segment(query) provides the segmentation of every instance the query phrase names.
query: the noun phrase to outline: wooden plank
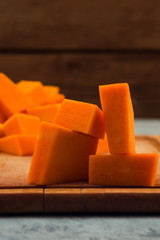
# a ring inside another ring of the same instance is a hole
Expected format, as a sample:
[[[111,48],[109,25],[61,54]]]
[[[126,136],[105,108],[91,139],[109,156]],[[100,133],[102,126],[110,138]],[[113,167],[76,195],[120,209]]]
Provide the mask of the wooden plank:
[[[128,189],[130,188],[124,189],[115,189],[117,188],[109,189],[105,188],[103,189],[83,189],[82,192],[87,212],[112,212],[125,213],[132,212],[137,213],[156,212],[156,213],[160,212],[160,189],[136,189],[138,188],[132,189]]]
[[[0,189],[0,213],[32,213],[43,212],[43,204],[44,206],[43,199],[43,188],[25,189],[22,188],[18,189]]]
[[[160,2],[156,0],[153,2],[142,0],[141,1],[137,0],[128,1],[124,0],[118,1],[100,0],[102,1],[82,0],[81,1],[67,0],[63,1],[41,0],[34,2],[30,0],[17,0],[16,2],[7,0],[1,0],[0,3],[0,48],[3,49],[13,48],[18,49],[37,49],[41,48],[46,49],[110,49],[115,48],[122,49],[126,48],[147,49],[160,49],[160,30],[159,32],[160,19],[159,10],[160,6]]]
[[[131,212],[138,213],[147,213],[145,212],[160,213],[160,188],[86,188],[80,189],[61,188],[57,189],[51,189],[45,189],[45,212],[55,213],[76,212],[83,212],[87,213],[88,212],[92,213],[97,212],[101,212],[105,213],[106,212],[127,213]]]
[[[105,213],[106,212],[127,213],[131,212],[138,213],[144,213],[149,212],[156,213],[160,212],[160,189],[152,188],[90,188],[78,189],[62,188],[57,189],[45,189],[45,212],[55,213],[78,212],[86,212],[84,213],[91,212],[89,213],[101,212]]]
[[[139,213],[147,213],[145,212],[160,213],[160,188],[104,188],[98,189],[100,188],[81,189],[61,188],[59,189],[45,189],[45,195],[43,195],[43,189],[0,189],[0,213],[34,213],[41,212],[50,213],[85,212],[85,213],[90,212],[113,212],[126,213],[130,212]]]
[[[84,212],[83,203],[81,196],[81,189],[71,188],[61,188],[57,189],[45,189],[44,205],[45,210],[43,211],[51,213],[52,212],[56,213],[63,212],[63,213],[70,212]]]
[[[46,84],[53,84],[61,86],[61,91],[65,94],[67,98],[70,98],[98,104],[100,106],[98,89],[98,85],[119,82],[129,82],[135,111],[135,117],[145,118],[160,118],[160,111],[158,111],[160,104],[160,96],[159,92],[160,86],[160,55],[152,54],[83,54],[26,54],[0,54],[1,71],[4,72],[12,78],[16,82],[22,79],[35,80],[39,80]]]

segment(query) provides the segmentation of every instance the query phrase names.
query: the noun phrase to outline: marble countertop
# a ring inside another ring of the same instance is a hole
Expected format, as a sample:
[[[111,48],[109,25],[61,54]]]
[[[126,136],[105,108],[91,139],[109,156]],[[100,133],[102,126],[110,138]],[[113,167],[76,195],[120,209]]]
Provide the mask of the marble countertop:
[[[135,239],[147,240],[148,239],[160,239],[160,215],[113,215],[109,214],[101,215],[95,215],[89,214],[91,215],[10,215],[0,216],[0,240],[17,240],[22,239],[26,240],[37,239],[41,240],[42,239],[48,240],[50,239],[54,240],[63,239],[72,239],[99,240],[97,239],[107,240],[124,239],[122,240],[130,239],[134,240]],[[160,120],[154,120],[135,120],[135,133],[137,134],[160,135]]]

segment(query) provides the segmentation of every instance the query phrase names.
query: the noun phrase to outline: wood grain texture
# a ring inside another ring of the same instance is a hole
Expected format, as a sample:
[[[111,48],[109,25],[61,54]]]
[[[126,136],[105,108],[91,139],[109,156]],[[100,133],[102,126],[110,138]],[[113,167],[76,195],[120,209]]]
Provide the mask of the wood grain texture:
[[[73,188],[61,188],[53,189],[49,188],[44,190],[45,192],[44,200],[45,204],[45,208],[44,211],[49,213],[52,212],[56,213],[61,212],[65,213],[70,212],[84,212],[83,202],[82,200],[81,193],[81,189]]]
[[[28,213],[33,212],[31,213],[43,212],[43,189],[36,188],[32,189],[25,189],[21,188],[19,189],[0,189],[0,213]]]
[[[36,1],[30,0],[17,1],[1,0],[0,5],[0,30],[1,34],[0,43],[0,49],[7,49],[11,48],[22,49],[78,49],[108,49],[113,48],[124,49],[160,49],[160,33],[159,29],[160,23],[160,14],[159,16],[160,1],[155,0],[152,5],[150,1],[140,0],[134,0],[130,1],[122,0],[121,1],[115,0],[112,1],[106,0],[99,1],[85,0],[78,1],[70,0],[61,1],[43,0]]]
[[[7,154],[3,153],[0,153],[0,188],[6,188],[25,187],[33,187],[33,185],[31,185],[27,184],[27,179],[31,161],[32,157],[30,156],[21,157]]]
[[[112,212],[125,213],[132,212],[136,213],[155,212],[157,213],[160,212],[160,189],[136,189],[138,188],[132,189],[119,189],[113,188],[115,189],[109,189],[106,188],[102,189],[83,189],[82,193],[84,199],[87,212]]]
[[[73,189],[62,188],[56,189],[45,189],[45,212],[55,213],[76,212],[83,212],[87,213],[88,212],[92,213],[97,212],[110,212],[125,213],[132,212],[136,213],[155,212],[157,213],[160,212],[160,189],[152,188],[93,188]]]
[[[97,212],[106,212],[127,213],[131,212],[138,213],[147,213],[145,212],[160,213],[160,188],[107,188],[73,189],[61,188],[59,189],[45,189],[45,193],[43,195],[43,189],[0,189],[0,214],[7,213],[60,213],[77,212],[81,213],[83,212],[87,213],[88,212],[92,213]]]
[[[99,54],[31,54],[0,54],[0,59],[1,71],[6,73],[8,75],[16,82],[21,79],[32,80],[39,80],[46,84],[51,84],[60,86],[61,92],[65,94],[67,98],[89,102],[98,104],[100,106],[98,89],[98,85],[120,82],[129,82],[135,113],[135,117],[145,118],[160,118],[160,111],[158,111],[160,104],[160,96],[159,92],[160,86],[160,55],[152,54]]]

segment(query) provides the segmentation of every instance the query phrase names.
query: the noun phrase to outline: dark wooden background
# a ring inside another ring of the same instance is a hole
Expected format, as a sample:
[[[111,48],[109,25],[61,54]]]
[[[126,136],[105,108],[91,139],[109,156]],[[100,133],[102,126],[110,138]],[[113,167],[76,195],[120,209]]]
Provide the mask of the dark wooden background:
[[[31,80],[39,80],[46,84],[60,85],[62,93],[68,98],[90,102],[99,104],[98,85],[119,82],[129,82],[135,111],[135,117],[146,118],[160,118],[160,0],[149,1],[143,0],[83,0],[79,1],[71,0],[17,0],[13,1],[9,0],[0,0],[0,71],[5,73],[16,82],[22,79]]]

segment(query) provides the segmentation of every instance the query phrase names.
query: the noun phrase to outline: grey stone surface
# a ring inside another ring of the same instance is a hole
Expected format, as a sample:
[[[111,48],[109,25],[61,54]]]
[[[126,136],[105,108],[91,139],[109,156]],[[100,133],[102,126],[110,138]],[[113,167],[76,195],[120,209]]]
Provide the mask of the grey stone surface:
[[[31,216],[0,216],[0,240],[17,240],[24,239],[22,240],[40,239],[38,240],[44,239],[48,240],[50,239],[54,240],[63,239],[67,240],[70,239],[78,239],[95,240],[102,239],[100,240],[130,239],[135,240],[160,239],[160,216],[147,216],[138,215],[140,216],[130,215],[118,215],[98,215],[92,215],[88,216],[84,215],[70,216],[41,215]],[[142,120],[135,120],[135,130],[136,134],[155,134],[160,135],[160,120],[150,120],[146,121]]]
[[[152,239],[160,239],[160,218],[157,216],[149,216],[151,217],[143,216],[89,216],[85,216],[44,216],[29,217],[25,216],[21,217],[6,217],[0,218],[0,239],[7,240],[5,239],[14,240],[24,239],[26,240],[43,239],[47,240],[51,239],[53,240],[62,239],[69,240],[67,239],[90,240],[96,240],[100,239],[104,240],[129,239],[135,240],[139,239],[143,240]]]
[[[140,134],[153,135],[160,135],[160,119],[155,120],[155,119],[146,120],[140,119],[136,119],[135,122],[135,134],[139,134],[140,136]]]

